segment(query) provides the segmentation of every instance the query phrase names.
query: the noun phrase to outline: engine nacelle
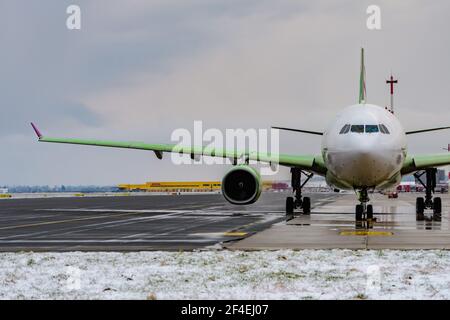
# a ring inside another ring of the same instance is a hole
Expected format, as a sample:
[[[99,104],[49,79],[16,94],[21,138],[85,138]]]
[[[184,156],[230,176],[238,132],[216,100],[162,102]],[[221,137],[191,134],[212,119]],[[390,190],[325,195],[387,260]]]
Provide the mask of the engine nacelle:
[[[223,195],[228,202],[238,205],[244,205],[256,202],[260,197],[262,189],[262,181],[259,172],[254,168],[244,165],[239,165],[230,170],[224,177],[222,181],[222,186],[221,186]]]

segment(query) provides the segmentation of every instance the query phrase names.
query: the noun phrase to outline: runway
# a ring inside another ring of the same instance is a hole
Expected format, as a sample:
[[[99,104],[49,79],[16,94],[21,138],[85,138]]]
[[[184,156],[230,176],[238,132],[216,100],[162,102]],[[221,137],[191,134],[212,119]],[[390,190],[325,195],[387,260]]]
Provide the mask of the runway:
[[[227,203],[220,194],[188,195],[150,195],[105,197],[20,199],[0,200],[0,251],[115,251],[221,249],[225,247],[234,250],[323,249],[450,249],[450,235],[449,220],[450,198],[448,194],[441,195],[443,206],[442,220],[438,221],[432,219],[429,212],[425,221],[416,221],[414,199],[422,194],[400,194],[399,199],[391,199],[379,194],[372,195],[376,221],[370,225],[354,223],[355,194],[312,194],[312,215],[298,215],[287,222],[284,210],[286,193],[263,193],[258,202],[248,206],[235,206]]]
[[[70,198],[12,199],[0,201],[0,251],[128,251],[151,250],[189,250],[210,247],[249,236],[285,219],[284,208],[285,194],[265,193],[256,204],[248,206],[235,206],[227,203],[220,194],[196,195],[164,195]],[[336,195],[317,195],[313,197],[317,205],[324,203]]]

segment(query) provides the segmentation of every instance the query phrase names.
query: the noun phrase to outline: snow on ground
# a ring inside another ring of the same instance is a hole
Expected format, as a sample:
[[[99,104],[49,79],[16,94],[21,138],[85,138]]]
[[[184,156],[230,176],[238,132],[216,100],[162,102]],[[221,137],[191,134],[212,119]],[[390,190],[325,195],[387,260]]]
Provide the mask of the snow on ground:
[[[381,299],[450,299],[450,251],[391,251],[314,250],[292,251],[288,250],[244,252],[243,251],[218,251],[178,252],[137,252],[133,253],[103,252],[84,253],[80,252],[56,253],[0,253],[0,299]]]

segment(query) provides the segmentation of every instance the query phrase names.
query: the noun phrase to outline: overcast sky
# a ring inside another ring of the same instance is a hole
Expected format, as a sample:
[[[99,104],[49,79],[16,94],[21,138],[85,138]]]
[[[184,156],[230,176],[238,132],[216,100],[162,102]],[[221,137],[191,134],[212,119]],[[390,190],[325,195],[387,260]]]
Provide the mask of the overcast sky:
[[[54,1],[0,0],[0,83],[1,101],[0,124],[0,185],[35,184],[111,184],[157,180],[220,179],[228,168],[201,166],[180,167],[172,164],[169,157],[160,162],[152,152],[38,143],[29,125],[34,120],[44,134],[56,136],[145,141],[151,143],[168,143],[175,128],[193,129],[193,120],[203,120],[205,128],[266,128],[277,125],[323,131],[339,110],[358,101],[359,47],[365,46],[368,102],[384,106],[390,101],[385,80],[392,71],[399,80],[396,96],[396,113],[407,130],[450,124],[450,44],[448,38],[450,1],[372,1],[216,0],[136,0]],[[286,153],[311,154],[320,152],[320,137],[281,132],[281,152]],[[450,142],[450,131],[409,137],[409,153],[437,153]],[[72,32],[66,28],[66,8],[70,3],[81,6],[82,30]],[[372,3],[381,7],[382,30],[372,32],[366,28],[366,9]],[[280,177],[288,177],[287,170],[283,170]]]

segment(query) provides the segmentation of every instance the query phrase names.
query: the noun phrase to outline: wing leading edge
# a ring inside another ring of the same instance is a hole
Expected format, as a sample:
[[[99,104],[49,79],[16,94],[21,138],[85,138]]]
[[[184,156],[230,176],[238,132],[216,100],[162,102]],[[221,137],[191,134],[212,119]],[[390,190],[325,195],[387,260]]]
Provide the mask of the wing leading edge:
[[[162,159],[164,153],[170,153],[189,154],[193,159],[197,156],[203,156],[227,158],[236,161],[241,159],[246,160],[250,160],[274,164],[291,167],[297,167],[321,175],[326,175],[326,168],[321,155],[316,156],[312,155],[301,155],[273,154],[257,152],[243,152],[236,150],[217,149],[210,147],[193,147],[181,146],[174,144],[150,144],[142,142],[130,141],[119,141],[99,140],[64,138],[47,137],[42,134],[32,122],[32,126],[38,137],[39,142],[59,143],[105,147],[133,149],[142,150],[153,151],[158,159]]]
[[[284,127],[272,126],[273,129],[277,129],[281,130],[297,132],[309,134],[316,135],[323,135],[323,132],[314,131],[308,130],[299,129],[289,128]]]
[[[450,126],[445,126],[447,127],[440,127],[424,129],[419,130],[409,131],[405,132],[406,135],[422,133],[434,131],[450,129]]]
[[[436,154],[422,155],[408,156],[405,161],[401,173],[403,175],[412,173],[416,171],[425,169],[430,168],[443,166],[450,165],[450,153],[445,154]]]

